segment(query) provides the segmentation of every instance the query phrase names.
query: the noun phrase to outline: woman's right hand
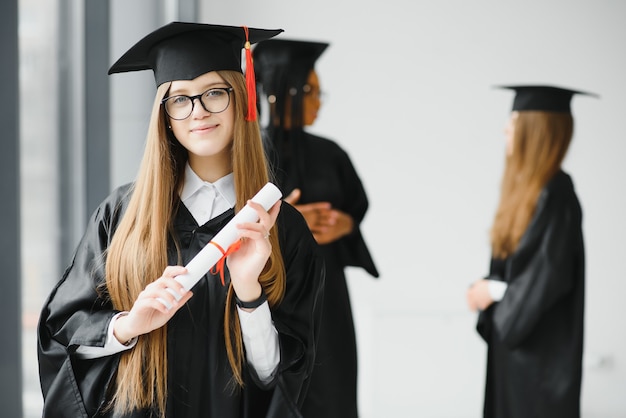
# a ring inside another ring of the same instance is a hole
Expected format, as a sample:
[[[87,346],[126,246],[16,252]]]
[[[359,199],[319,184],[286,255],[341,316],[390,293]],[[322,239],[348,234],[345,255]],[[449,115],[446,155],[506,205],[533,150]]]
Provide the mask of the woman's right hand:
[[[114,322],[114,335],[122,344],[139,335],[145,334],[166,324],[176,312],[180,308],[192,297],[193,293],[184,289],[182,285],[173,278],[187,272],[186,268],[179,266],[167,266],[161,277],[146,286],[137,298],[128,315],[121,316]]]

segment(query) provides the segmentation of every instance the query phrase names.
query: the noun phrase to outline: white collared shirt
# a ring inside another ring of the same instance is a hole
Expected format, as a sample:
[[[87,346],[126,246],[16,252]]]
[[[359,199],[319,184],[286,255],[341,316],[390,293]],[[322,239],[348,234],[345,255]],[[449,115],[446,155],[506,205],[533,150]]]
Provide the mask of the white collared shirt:
[[[247,312],[237,307],[246,354],[247,361],[255,370],[260,380],[265,383],[271,380],[280,360],[278,333],[272,321],[269,305],[267,301],[251,312]],[[185,171],[185,179],[180,198],[200,226],[231,208],[235,206],[234,174],[230,173],[213,183],[202,181],[187,163]],[[99,358],[132,348],[136,343],[136,338],[126,345],[120,343],[113,335],[113,324],[120,314],[116,314],[110,322],[106,341],[104,347],[79,346],[75,353],[84,359]]]
[[[181,191],[180,198],[200,226],[231,208],[235,206],[236,199],[234,185],[234,174],[231,173],[219,179],[213,183],[203,181],[187,163],[185,171],[185,180],[182,192]]]

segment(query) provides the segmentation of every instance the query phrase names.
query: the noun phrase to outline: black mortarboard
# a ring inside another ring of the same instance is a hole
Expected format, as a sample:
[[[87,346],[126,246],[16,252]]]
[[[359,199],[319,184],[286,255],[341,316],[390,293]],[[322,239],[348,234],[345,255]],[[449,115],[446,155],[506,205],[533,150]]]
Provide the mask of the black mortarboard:
[[[260,42],[254,49],[255,68],[261,73],[267,73],[271,73],[278,68],[282,68],[287,67],[307,71],[313,68],[316,61],[328,46],[328,43],[307,41],[280,39],[273,39]],[[260,73],[259,77],[263,77]]]
[[[154,31],[143,38],[132,47],[113,64],[109,70],[108,74],[153,69],[157,85],[174,80],[189,80],[208,72],[219,70],[233,70],[242,72],[241,51],[247,40],[252,44],[272,37],[282,32],[282,29],[272,30],[249,28],[249,40],[243,27],[180,22],[173,22]]]
[[[502,88],[515,90],[516,94],[513,103],[512,111],[546,111],[571,113],[570,105],[571,99],[574,94],[588,95],[598,97],[595,94],[552,86],[544,86],[531,85],[527,86],[500,86]]]
[[[111,66],[107,74],[153,69],[157,87],[165,82],[176,80],[191,80],[209,71],[230,70],[242,72],[241,53],[242,48],[246,48],[246,75],[249,94],[254,103],[256,99],[254,87],[254,75],[250,54],[250,45],[277,35],[283,31],[282,29],[270,30],[244,27],[182,22],[173,22],[150,33],[134,45]]]

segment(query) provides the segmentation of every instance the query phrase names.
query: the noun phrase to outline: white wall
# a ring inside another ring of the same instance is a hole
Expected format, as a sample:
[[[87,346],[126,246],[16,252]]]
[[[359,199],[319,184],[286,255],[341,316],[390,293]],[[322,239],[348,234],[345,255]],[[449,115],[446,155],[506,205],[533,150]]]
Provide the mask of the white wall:
[[[258,1],[204,2],[199,22],[286,29],[283,37],[331,41],[317,68],[328,97],[313,131],[336,139],[351,155],[369,194],[371,206],[362,228],[383,276],[377,282],[355,268],[349,275],[359,341],[360,367],[360,408],[363,417],[479,417],[481,412],[486,348],[474,331],[475,315],[467,311],[464,297],[467,285],[487,272],[489,252],[487,234],[495,207],[504,154],[503,129],[513,100],[512,92],[494,89],[493,85],[536,83],[553,84],[600,93],[601,99],[578,96],[572,101],[577,131],[565,166],[573,177],[583,206],[587,251],[586,367],[584,372],[583,407],[587,418],[626,417],[626,339],[624,331],[626,280],[623,266],[626,202],[625,136],[623,127],[626,91],[626,2],[615,0],[527,0],[523,2],[471,1],[407,1],[319,0],[315,2],[268,0]]]
[[[144,150],[145,140],[156,89],[152,71],[140,71],[110,75],[111,98],[111,170],[110,179],[112,188],[132,181],[136,176]],[[111,65],[141,38],[161,26],[159,9],[155,5],[155,0],[111,0],[110,5],[111,30],[110,35],[110,61]]]

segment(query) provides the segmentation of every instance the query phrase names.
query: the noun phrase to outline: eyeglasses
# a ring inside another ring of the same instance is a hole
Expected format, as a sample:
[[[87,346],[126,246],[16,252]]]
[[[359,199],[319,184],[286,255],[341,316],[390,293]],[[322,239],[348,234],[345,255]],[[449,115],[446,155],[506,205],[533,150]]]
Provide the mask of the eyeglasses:
[[[223,87],[218,88],[212,88],[198,95],[193,96],[181,95],[177,95],[164,98],[161,103],[164,107],[165,111],[170,118],[176,120],[183,120],[189,117],[192,113],[194,109],[196,99],[199,99],[202,106],[207,112],[214,113],[219,113],[224,111],[228,108],[230,101],[230,94],[234,89],[231,87]]]

